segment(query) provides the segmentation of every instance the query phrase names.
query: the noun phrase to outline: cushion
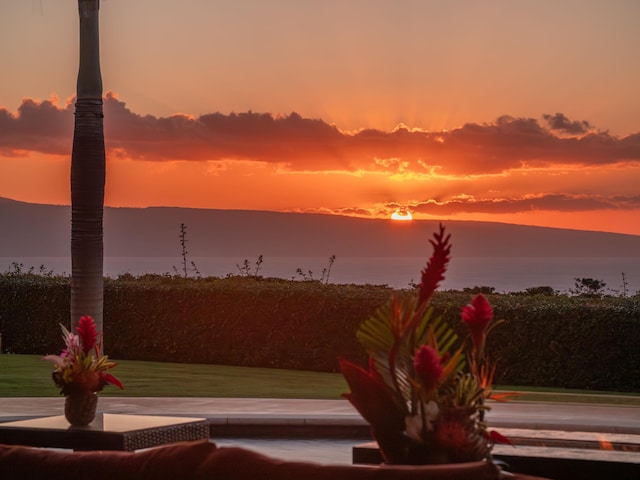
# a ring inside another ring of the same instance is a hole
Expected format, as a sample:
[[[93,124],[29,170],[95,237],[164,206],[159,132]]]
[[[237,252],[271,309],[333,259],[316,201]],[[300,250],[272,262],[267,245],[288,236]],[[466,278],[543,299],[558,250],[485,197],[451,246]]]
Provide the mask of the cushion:
[[[215,444],[205,440],[194,442],[183,442],[137,452],[107,451],[82,451],[76,452],[35,448],[29,447],[0,445],[0,478],[15,480],[65,480],[80,479],[103,480],[155,480],[192,478],[195,469],[216,448]]]
[[[206,440],[183,442],[136,452],[106,451],[90,451],[76,452],[44,449],[21,446],[0,445],[0,478],[11,480],[71,480],[80,479],[103,480],[217,480],[427,480],[490,480],[502,478],[497,467],[491,463],[479,462],[451,465],[419,466],[375,466],[325,465],[307,462],[287,461],[273,458],[238,447],[219,447]],[[515,475],[506,478],[521,480],[533,480],[538,477]]]

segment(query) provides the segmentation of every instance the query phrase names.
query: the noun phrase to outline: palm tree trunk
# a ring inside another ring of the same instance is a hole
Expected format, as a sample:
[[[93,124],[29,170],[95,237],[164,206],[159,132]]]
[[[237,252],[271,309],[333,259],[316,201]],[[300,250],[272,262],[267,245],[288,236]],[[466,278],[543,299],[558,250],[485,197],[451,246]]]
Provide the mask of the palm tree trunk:
[[[75,327],[81,316],[90,315],[94,318],[98,332],[103,332],[103,220],[105,173],[105,154],[103,124],[102,89],[99,54],[99,0],[78,0],[80,23],[80,57],[77,84],[77,97],[71,167],[71,251],[72,265],[71,288],[71,326]]]

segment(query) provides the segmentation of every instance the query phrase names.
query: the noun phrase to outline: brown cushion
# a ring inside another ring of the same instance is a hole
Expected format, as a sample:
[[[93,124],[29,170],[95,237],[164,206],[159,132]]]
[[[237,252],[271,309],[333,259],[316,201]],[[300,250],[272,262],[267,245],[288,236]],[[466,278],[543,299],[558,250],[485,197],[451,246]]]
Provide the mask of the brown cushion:
[[[138,452],[102,451],[73,452],[17,446],[0,445],[0,478],[15,480],[70,480],[77,479],[106,480],[155,480],[192,478],[196,468],[217,447],[213,443],[203,440],[195,442],[184,442]]]
[[[469,480],[486,480],[500,478],[499,470],[493,464],[482,462],[453,465],[423,466],[378,466],[323,465],[307,462],[283,461],[237,447],[218,448],[206,439],[200,441],[179,443],[137,452],[102,451],[76,452],[43,449],[29,447],[0,445],[0,478],[14,480],[71,480],[80,479],[103,480],[271,480]],[[517,475],[509,478],[520,480],[537,478]]]

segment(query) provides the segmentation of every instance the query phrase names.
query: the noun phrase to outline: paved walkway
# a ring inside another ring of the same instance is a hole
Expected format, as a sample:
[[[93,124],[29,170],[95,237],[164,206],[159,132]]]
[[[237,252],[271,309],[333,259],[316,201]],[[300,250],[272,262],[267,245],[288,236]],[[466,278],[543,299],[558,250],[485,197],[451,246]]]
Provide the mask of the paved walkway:
[[[101,396],[98,405],[98,412],[136,414],[203,417],[215,423],[296,424],[318,424],[365,425],[364,421],[346,400],[259,399],[253,398],[187,398],[115,397]],[[640,407],[557,403],[510,402],[506,403],[492,403],[487,418],[490,426],[496,428],[512,428],[536,430],[553,430],[640,435]],[[0,399],[0,422],[22,417],[53,415],[63,415],[64,402],[62,397],[14,397]]]
[[[209,419],[214,441],[220,445],[239,445],[279,458],[299,459],[302,452],[305,459],[314,461],[351,463],[351,449],[355,438],[362,438],[362,432],[369,433],[366,423],[346,400],[257,399],[253,398],[165,398],[109,397],[101,396],[98,405],[98,413],[115,413],[196,417]],[[508,457],[516,454],[520,457],[590,460],[640,468],[640,407],[558,403],[511,402],[507,403],[492,403],[487,418],[490,428],[498,430],[518,445],[517,451],[508,445],[495,447],[494,454]],[[21,398],[0,398],[0,423],[29,417],[62,415],[64,407],[63,397]],[[323,441],[315,434],[328,429],[341,434],[332,441]],[[260,436],[277,431],[285,434],[278,440],[260,440]],[[357,437],[348,435],[357,431]]]

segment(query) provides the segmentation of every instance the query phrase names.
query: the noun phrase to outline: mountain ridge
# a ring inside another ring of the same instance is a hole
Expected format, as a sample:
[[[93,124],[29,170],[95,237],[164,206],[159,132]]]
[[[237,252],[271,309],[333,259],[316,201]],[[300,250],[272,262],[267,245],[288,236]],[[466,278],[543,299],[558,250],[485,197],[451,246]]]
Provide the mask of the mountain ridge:
[[[452,236],[452,255],[466,257],[640,257],[640,236],[625,234],[499,223],[453,220],[415,220],[408,222],[340,216],[326,214],[241,210],[204,209],[179,207],[105,207],[104,218],[105,257],[163,257],[180,255],[179,233],[181,222],[187,226],[187,249],[191,257],[232,256],[240,258],[254,258],[260,255],[279,257],[286,256],[326,257],[333,255],[340,257],[424,257],[432,251],[428,242],[441,222]],[[5,227],[0,239],[0,257],[47,257],[70,256],[70,206],[22,202],[0,197],[0,217]]]

